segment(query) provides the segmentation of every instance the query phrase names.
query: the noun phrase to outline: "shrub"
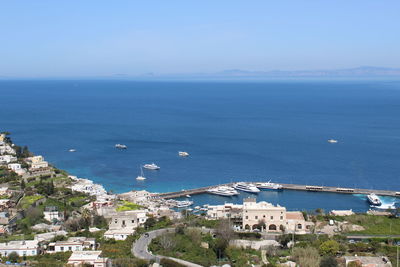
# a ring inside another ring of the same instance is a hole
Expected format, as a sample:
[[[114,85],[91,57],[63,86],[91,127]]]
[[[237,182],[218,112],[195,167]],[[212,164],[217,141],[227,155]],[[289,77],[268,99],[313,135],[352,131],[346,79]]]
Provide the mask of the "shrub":
[[[292,253],[292,257],[299,265],[303,267],[319,267],[320,265],[320,258],[318,250],[312,247],[301,248],[297,247],[293,249]]]
[[[12,263],[18,262],[19,258],[19,256],[16,252],[12,252],[8,255],[8,259],[10,262],[14,262]]]
[[[337,267],[338,265],[338,264],[335,258],[331,256],[326,256],[322,258],[320,265],[320,267]]]
[[[322,243],[319,248],[322,255],[328,255],[328,254],[332,255],[336,255],[339,251],[340,247],[338,242],[334,240],[329,240]]]
[[[160,261],[160,264],[164,267],[185,267],[185,265],[180,264],[177,262],[170,259],[164,258],[163,257]]]

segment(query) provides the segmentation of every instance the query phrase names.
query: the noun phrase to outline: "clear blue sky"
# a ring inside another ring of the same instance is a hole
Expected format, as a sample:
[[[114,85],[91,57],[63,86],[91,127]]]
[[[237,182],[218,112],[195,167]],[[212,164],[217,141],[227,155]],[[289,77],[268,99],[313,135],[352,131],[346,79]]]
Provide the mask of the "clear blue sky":
[[[0,76],[40,76],[44,77],[69,76],[89,76],[121,74],[136,75],[149,72],[162,73],[214,72],[229,69],[262,70],[291,70],[344,68],[366,65],[371,66],[400,67],[400,1],[359,0],[317,1],[310,0],[276,1],[226,1],[220,0],[204,1],[121,1],[100,0],[66,1],[2,1],[0,7]]]

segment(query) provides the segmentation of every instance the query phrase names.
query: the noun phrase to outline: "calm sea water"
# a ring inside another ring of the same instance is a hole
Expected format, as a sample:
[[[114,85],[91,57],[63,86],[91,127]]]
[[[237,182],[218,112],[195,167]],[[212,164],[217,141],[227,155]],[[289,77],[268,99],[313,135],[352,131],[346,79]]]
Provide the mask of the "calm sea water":
[[[8,130],[17,144],[29,146],[34,153],[44,155],[48,161],[76,176],[89,178],[116,192],[142,188],[154,191],[171,191],[233,181],[238,181],[271,179],[278,182],[400,190],[399,178],[400,168],[400,81],[310,81],[270,82],[148,82],[113,81],[0,81],[0,130]],[[263,193],[259,197],[295,208],[322,206],[332,208],[345,206],[366,208],[365,200],[357,196],[339,196],[335,194],[315,194],[304,192],[284,192],[275,194]],[[145,171],[146,181],[140,183],[134,179],[140,172],[139,165],[154,162],[161,167],[161,171]],[[218,201],[219,197],[199,196],[199,201],[209,202]],[[116,143],[126,144],[129,148],[124,151],[113,148]],[[177,153],[182,150],[190,152],[190,158],[180,158]],[[326,141],[331,138],[338,139],[338,144],[331,144]],[[67,151],[72,148],[76,149],[75,154]]]

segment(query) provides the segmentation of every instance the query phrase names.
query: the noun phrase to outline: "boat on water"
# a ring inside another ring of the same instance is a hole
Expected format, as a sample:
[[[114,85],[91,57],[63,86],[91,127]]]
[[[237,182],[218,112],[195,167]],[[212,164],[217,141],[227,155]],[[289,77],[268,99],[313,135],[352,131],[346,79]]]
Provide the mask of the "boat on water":
[[[227,186],[220,186],[218,187],[212,188],[207,190],[207,192],[213,194],[223,196],[230,196],[239,195],[238,191],[231,187]]]
[[[326,140],[330,143],[338,143],[338,140],[332,139]]]
[[[152,164],[146,164],[142,166],[145,168],[151,170],[158,170],[161,168],[154,163],[150,163]]]
[[[189,153],[184,151],[179,151],[178,154],[180,157],[185,157],[189,156]]]
[[[281,184],[273,183],[270,181],[269,181],[265,183],[258,183],[256,184],[257,188],[262,189],[278,190],[282,190],[283,188],[283,186]]]
[[[69,152],[76,152],[76,149],[69,149]]]
[[[368,195],[367,194],[367,199],[372,205],[377,206],[381,206],[382,204],[382,203],[380,199],[376,194],[372,193]]]
[[[187,198],[191,198],[191,196],[190,195],[186,195]]]
[[[253,184],[249,183],[240,182],[233,185],[233,188],[237,190],[252,193],[257,193],[261,191]]]
[[[122,149],[127,149],[127,146],[123,144],[117,144],[116,143],[115,148]]]
[[[137,176],[136,180],[146,180],[146,177],[144,177],[143,171],[142,167],[140,167],[141,173],[141,175]]]
[[[188,207],[192,205],[193,205],[194,202],[192,201],[177,201],[176,204],[176,208],[183,208]]]

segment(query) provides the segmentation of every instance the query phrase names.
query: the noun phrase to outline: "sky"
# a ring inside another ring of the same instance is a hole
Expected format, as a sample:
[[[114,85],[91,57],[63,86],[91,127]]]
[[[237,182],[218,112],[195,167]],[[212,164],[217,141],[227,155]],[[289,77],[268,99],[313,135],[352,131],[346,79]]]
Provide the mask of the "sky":
[[[74,77],[120,75],[142,75],[147,73],[162,74],[211,73],[231,69],[251,70],[256,71],[333,69],[363,66],[400,67],[400,1],[355,0],[319,1],[315,0],[247,1],[222,0],[184,1],[133,1],[86,0],[82,1],[69,0],[47,1],[0,1],[0,77]]]

